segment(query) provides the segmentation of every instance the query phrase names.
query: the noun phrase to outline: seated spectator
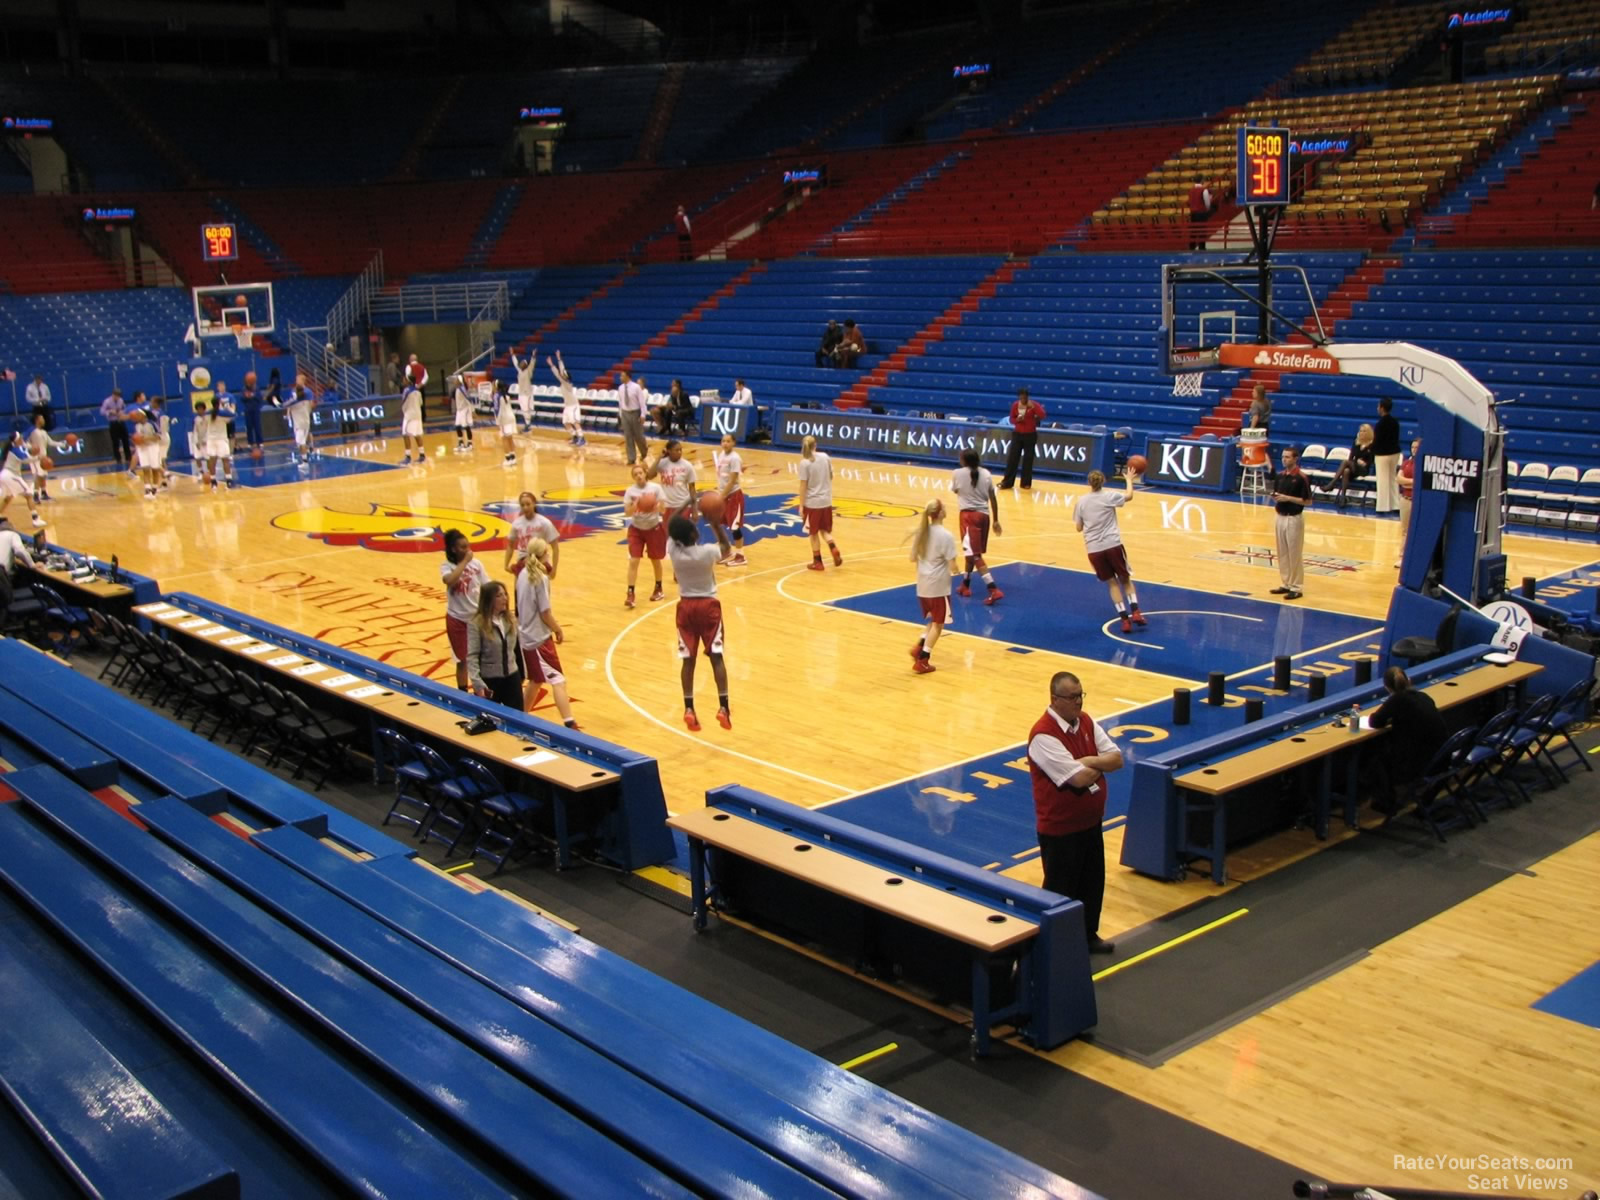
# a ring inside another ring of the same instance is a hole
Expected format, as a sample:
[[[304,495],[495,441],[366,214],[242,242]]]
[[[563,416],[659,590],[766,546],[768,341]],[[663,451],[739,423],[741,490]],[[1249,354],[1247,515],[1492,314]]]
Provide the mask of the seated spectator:
[[[1384,685],[1389,694],[1382,705],[1367,720],[1374,729],[1393,728],[1386,742],[1385,764],[1389,787],[1380,789],[1373,808],[1391,816],[1397,809],[1399,799],[1409,785],[1419,778],[1434,755],[1447,739],[1449,731],[1433,700],[1427,693],[1414,690],[1403,668],[1391,665],[1384,674]]]
[[[692,431],[695,415],[695,409],[691,398],[686,391],[680,379],[673,379],[668,399],[669,416],[673,431],[682,434],[688,434]]]
[[[814,354],[815,365],[819,367],[831,367],[835,365],[835,355],[838,347],[843,338],[843,333],[837,320],[830,319],[826,326],[820,343]]]
[[[846,319],[842,339],[835,351],[835,358],[839,366],[847,368],[854,367],[859,356],[866,351],[865,341],[860,329],[852,319]]]
[[[651,408],[658,435],[665,437],[670,436],[676,428],[686,432],[693,416],[693,407],[680,379],[673,379],[667,396],[662,403]]]
[[[1345,508],[1347,490],[1351,482],[1371,472],[1374,464],[1374,451],[1375,433],[1372,425],[1363,422],[1359,428],[1348,458],[1341,464],[1337,472],[1327,483],[1318,485],[1320,491],[1337,491],[1336,503],[1339,508]]]

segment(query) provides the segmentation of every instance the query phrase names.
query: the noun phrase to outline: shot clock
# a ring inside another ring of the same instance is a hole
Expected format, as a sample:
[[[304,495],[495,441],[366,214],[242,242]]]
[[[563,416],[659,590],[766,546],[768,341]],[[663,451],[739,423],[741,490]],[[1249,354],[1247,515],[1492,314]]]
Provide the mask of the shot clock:
[[[222,222],[206,223],[201,226],[202,252],[204,262],[231,261],[238,259],[237,230],[235,224]]]
[[[1245,126],[1237,131],[1237,195],[1242,205],[1287,205],[1290,201],[1290,132],[1285,128]]]

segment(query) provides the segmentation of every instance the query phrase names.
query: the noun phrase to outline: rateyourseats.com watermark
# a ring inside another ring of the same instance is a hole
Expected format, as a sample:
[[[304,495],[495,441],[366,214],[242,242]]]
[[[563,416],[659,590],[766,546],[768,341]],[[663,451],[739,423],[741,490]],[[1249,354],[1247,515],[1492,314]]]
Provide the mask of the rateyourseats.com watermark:
[[[1575,1166],[1573,1158],[1566,1156],[1529,1156],[1485,1153],[1474,1155],[1433,1154],[1429,1155],[1394,1154],[1392,1162],[1395,1169],[1415,1172],[1464,1174],[1466,1189],[1490,1192],[1570,1189],[1573,1185]]]

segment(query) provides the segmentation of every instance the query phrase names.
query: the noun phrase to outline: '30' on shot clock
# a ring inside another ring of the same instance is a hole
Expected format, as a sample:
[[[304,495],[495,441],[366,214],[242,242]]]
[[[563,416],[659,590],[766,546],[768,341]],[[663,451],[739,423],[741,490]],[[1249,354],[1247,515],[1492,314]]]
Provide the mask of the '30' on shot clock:
[[[1290,132],[1285,128],[1245,126],[1237,130],[1237,180],[1236,193],[1242,205],[1287,205],[1290,200]]]
[[[232,223],[218,222],[202,224],[201,228],[203,260],[207,262],[228,261],[237,260],[239,256],[236,226]]]

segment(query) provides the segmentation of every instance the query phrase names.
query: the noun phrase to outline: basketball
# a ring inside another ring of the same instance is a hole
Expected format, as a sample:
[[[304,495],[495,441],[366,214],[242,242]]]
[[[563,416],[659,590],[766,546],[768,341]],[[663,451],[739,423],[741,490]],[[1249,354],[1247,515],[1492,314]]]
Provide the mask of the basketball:
[[[637,498],[635,506],[636,511],[640,513],[650,513],[655,511],[658,505],[657,494],[653,491],[646,491]]]
[[[42,457],[40,461],[41,467],[46,471],[53,470],[55,465],[52,459],[48,457]]]
[[[243,378],[243,383],[246,388],[255,388],[257,380],[256,372],[252,371],[247,371]]]
[[[1146,472],[1148,465],[1147,459],[1144,455],[1134,454],[1127,459],[1126,466],[1126,472],[1135,475],[1142,475]]]
[[[240,293],[234,297],[235,307],[243,308],[248,306],[248,297]]]
[[[76,433],[68,432],[63,437],[63,443],[70,448],[76,448],[79,443],[79,437]]]
[[[699,497],[698,505],[701,515],[708,521],[714,524],[720,521],[724,511],[724,500],[721,494],[715,491],[702,493]]]

